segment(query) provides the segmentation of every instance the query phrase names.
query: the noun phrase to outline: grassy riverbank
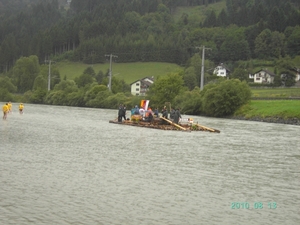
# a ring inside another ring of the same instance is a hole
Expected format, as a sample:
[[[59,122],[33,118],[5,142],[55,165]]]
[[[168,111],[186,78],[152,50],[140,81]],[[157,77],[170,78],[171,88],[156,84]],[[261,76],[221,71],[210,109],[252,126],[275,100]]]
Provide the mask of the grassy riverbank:
[[[260,89],[253,88],[251,89],[252,95],[252,97],[265,98],[283,98],[296,97],[300,97],[300,88],[258,88]]]
[[[239,117],[244,117],[245,119],[258,118],[267,118],[274,117],[272,118],[291,119],[296,118],[300,120],[300,101],[298,100],[252,100],[252,101],[248,103],[249,104],[242,106],[239,110],[235,111],[237,112],[233,115]]]

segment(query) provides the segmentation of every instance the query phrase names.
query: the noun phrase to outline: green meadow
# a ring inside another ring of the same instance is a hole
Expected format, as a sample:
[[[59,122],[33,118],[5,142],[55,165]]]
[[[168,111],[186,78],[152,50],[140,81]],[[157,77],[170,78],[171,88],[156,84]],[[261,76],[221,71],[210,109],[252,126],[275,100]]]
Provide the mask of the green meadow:
[[[166,75],[169,73],[174,73],[183,70],[183,68],[175,64],[170,63],[150,62],[138,62],[136,63],[112,63],[112,75],[119,79],[123,79],[127,83],[129,84],[139,79],[146,77],[152,77],[152,76],[156,79],[157,77]],[[85,69],[92,66],[96,74],[100,71],[104,73],[109,72],[110,63],[100,64],[96,64],[90,65],[82,63],[66,62],[59,62],[55,64],[58,69],[62,78],[66,77],[68,79],[75,79],[73,78],[78,77],[83,73]]]
[[[296,97],[300,97],[300,88],[273,88],[257,89],[253,89],[255,88],[251,89],[252,93],[252,97],[269,98],[283,98]]]
[[[243,106],[238,110],[236,111],[235,116],[242,116],[249,119],[255,117],[259,117],[263,118],[270,117],[279,117],[284,119],[291,118],[296,118],[300,119],[300,100],[251,100],[251,102]]]
[[[238,110],[235,115],[239,116],[243,116],[247,118],[258,117],[270,117],[293,118],[300,118],[300,100],[250,100],[252,101]],[[175,73],[184,69],[176,64],[167,63],[147,62],[138,62],[136,63],[113,63],[112,66],[113,76],[123,80],[129,84],[144,77],[153,77],[155,78],[166,75],[169,73]],[[62,79],[65,75],[67,79],[73,79],[81,75],[87,67],[92,66],[96,73],[100,71],[106,73],[109,69],[109,63],[103,64],[98,64],[90,65],[82,63],[64,62],[60,62],[55,64],[59,71]],[[300,88],[251,88],[252,97],[271,98],[279,98],[300,97]]]
[[[221,9],[226,9],[226,1],[217,2],[217,3],[206,5],[208,6],[203,5],[199,6],[181,7],[177,7],[172,14],[175,21],[179,21],[182,16],[182,14],[187,14],[189,18],[189,21],[193,21],[194,23],[198,23],[198,24],[204,21],[208,14],[210,14],[211,11],[215,11],[216,15],[217,15],[223,10]]]

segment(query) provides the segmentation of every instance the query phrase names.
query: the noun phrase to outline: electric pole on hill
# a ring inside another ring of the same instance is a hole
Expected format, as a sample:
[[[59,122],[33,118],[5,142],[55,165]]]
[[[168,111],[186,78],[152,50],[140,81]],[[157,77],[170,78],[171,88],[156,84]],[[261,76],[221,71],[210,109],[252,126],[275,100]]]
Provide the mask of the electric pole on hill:
[[[205,48],[205,46],[202,46],[202,59],[201,73],[200,84],[200,90],[203,90],[204,82],[204,70],[205,54],[205,49],[211,50],[211,48]],[[201,47],[197,47],[195,47],[199,49],[200,48],[201,48]]]
[[[115,58],[119,57],[111,54],[109,55],[104,55],[107,57],[109,56],[110,58],[110,63],[109,78],[109,91],[111,91],[111,86],[112,72],[112,57],[117,57]]]
[[[49,62],[48,77],[48,91],[50,91],[51,77],[51,62],[55,62],[50,60],[45,60],[45,63]]]

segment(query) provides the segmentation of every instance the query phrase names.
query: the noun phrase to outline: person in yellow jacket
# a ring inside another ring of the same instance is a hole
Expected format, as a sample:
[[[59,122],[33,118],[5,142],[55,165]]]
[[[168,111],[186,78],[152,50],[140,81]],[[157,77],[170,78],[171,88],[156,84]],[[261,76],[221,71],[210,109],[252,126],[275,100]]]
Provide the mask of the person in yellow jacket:
[[[8,105],[8,113],[12,112],[12,103],[9,101],[7,105]]]
[[[20,103],[19,108],[19,113],[22,114],[23,114],[23,111],[24,107],[23,103]]]
[[[8,110],[9,112],[8,103],[5,104],[5,106],[4,104],[2,108],[3,112],[3,119],[5,120],[7,118]]]

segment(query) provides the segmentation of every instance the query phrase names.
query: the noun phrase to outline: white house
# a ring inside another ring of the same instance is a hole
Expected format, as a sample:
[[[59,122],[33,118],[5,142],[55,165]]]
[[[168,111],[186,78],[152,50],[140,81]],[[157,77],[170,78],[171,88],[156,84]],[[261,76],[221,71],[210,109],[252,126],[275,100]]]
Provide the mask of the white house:
[[[300,81],[300,68],[294,68],[293,70],[295,73],[295,80],[296,82]]]
[[[216,74],[218,76],[227,77],[229,75],[230,71],[223,63],[222,63],[218,65],[214,70],[213,74]]]
[[[131,88],[131,94],[134,95],[141,96],[145,96],[147,91],[148,91],[150,86],[154,83],[153,78],[145,77],[130,84]]]
[[[267,83],[269,84],[274,82],[275,74],[272,72],[265,69],[262,69],[260,70],[255,73],[254,74],[254,83]]]

